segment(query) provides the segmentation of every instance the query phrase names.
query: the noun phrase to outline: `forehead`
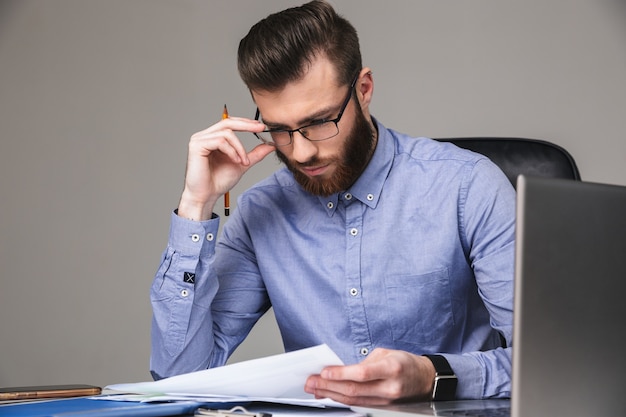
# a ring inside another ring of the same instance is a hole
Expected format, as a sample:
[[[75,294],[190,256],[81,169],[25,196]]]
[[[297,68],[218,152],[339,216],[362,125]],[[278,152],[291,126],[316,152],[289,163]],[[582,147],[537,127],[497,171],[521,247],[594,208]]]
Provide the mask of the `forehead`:
[[[290,126],[296,126],[303,120],[321,111],[335,109],[346,92],[339,86],[336,68],[326,59],[316,59],[301,79],[289,83],[279,91],[252,91],[253,98],[258,107],[264,121]]]

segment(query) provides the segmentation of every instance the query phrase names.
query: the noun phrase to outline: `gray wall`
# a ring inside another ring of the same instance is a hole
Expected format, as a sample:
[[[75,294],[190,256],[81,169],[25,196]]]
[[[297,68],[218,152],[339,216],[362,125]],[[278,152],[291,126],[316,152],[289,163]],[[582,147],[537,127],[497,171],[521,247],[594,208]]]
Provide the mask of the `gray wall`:
[[[175,208],[182,188],[187,142],[191,134],[217,121],[226,102],[232,115],[253,116],[254,107],[235,70],[235,52],[239,40],[259,18],[300,1],[84,0],[0,0],[0,386],[77,382],[101,384],[147,380],[150,318],[149,287],[167,236],[170,211]],[[585,180],[626,185],[626,5],[618,0],[553,0],[445,2],[435,0],[366,2],[355,0],[335,0],[334,5],[356,25],[362,40],[365,63],[373,69],[376,85],[373,112],[386,126],[417,135],[435,136],[507,135],[548,139],[566,148],[575,156]],[[282,351],[272,316],[265,318],[232,360],[239,360]],[[233,197],[278,167],[272,156],[252,171],[233,192]],[[241,138],[252,147],[256,141],[250,134]]]

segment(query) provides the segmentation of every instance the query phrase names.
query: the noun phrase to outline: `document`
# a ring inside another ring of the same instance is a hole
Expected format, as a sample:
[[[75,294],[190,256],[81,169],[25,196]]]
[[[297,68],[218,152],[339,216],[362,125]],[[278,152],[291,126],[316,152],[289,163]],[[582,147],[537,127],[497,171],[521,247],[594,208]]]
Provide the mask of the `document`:
[[[256,401],[264,401],[289,404],[310,405],[325,405],[303,390],[308,376],[319,373],[324,367],[332,365],[343,365],[342,360],[325,344],[314,347],[286,353],[180,375],[156,381],[109,385],[105,390],[137,394],[144,394],[142,401],[191,398],[198,400],[217,402]],[[136,401],[143,396],[134,396]],[[326,405],[337,405],[331,402]]]

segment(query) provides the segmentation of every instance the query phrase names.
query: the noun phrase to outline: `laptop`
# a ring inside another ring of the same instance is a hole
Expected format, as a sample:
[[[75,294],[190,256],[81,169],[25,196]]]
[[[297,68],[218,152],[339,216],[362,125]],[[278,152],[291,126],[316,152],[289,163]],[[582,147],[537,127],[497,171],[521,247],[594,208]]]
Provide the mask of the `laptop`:
[[[626,416],[626,296],[622,290],[626,279],[626,187],[622,186],[565,180],[519,176],[517,184],[517,204],[514,333],[512,399],[411,403],[380,407],[353,407],[354,411],[374,417],[459,416],[482,416],[501,415],[515,417],[605,417]]]

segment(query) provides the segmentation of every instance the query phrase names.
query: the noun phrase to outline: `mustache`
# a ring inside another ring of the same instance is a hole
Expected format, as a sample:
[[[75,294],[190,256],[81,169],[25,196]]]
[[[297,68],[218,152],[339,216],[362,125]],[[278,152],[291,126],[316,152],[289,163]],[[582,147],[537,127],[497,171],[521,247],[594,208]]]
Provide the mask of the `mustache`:
[[[334,159],[322,159],[316,156],[305,162],[299,163],[301,162],[291,161],[291,165],[295,167],[296,168],[306,168],[318,166],[323,165],[327,165],[334,161],[332,160]]]

